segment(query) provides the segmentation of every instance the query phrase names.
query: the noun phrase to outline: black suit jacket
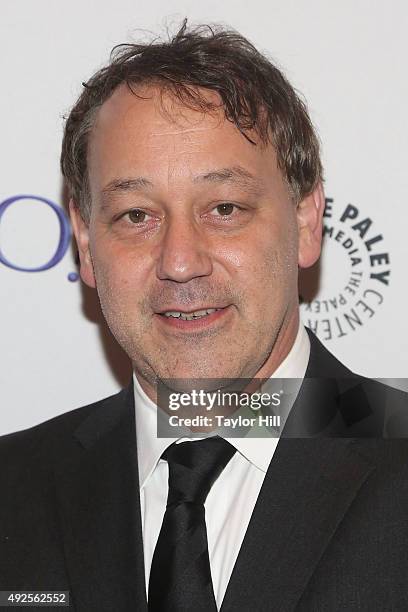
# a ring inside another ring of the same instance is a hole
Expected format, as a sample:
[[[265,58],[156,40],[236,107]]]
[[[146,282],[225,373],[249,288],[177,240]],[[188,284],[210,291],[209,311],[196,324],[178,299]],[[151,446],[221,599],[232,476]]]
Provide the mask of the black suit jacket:
[[[408,440],[382,437],[395,429],[399,419],[386,422],[384,407],[391,402],[405,415],[406,395],[392,390],[387,395],[383,386],[352,375],[310,334],[312,347],[307,377],[293,408],[266,475],[222,605],[222,612],[249,611],[406,611],[408,607]],[[58,417],[33,428],[0,438],[0,590],[70,590],[72,608],[78,612],[126,612],[147,611],[141,529],[133,392],[132,385],[116,395]]]

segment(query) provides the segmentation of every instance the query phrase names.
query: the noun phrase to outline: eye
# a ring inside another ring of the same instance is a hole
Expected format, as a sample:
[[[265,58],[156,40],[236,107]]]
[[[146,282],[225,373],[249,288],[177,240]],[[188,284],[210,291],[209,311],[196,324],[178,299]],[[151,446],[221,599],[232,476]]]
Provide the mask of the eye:
[[[126,213],[126,215],[131,223],[136,224],[143,223],[149,215],[143,211],[139,209],[133,209]]]
[[[219,213],[219,216],[230,216],[233,212],[234,208],[238,208],[236,205],[228,202],[217,205],[214,209]]]

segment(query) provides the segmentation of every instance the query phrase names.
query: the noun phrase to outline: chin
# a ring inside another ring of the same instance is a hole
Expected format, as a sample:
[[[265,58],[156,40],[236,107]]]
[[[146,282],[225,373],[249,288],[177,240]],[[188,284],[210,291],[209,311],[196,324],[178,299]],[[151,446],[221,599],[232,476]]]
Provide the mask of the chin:
[[[201,369],[194,367],[190,368],[184,368],[166,372],[163,376],[158,375],[160,379],[164,381],[166,385],[177,391],[182,392],[188,387],[193,388],[201,388],[205,390],[217,389],[221,386],[227,386],[241,375],[237,373],[231,372],[226,372],[216,367]]]
[[[185,369],[168,372],[162,377],[173,380],[194,380],[199,381],[203,380],[216,379],[221,377],[222,375],[219,370],[213,369],[209,371],[201,371],[196,368],[190,369]]]
[[[216,391],[223,388],[228,387],[232,384],[235,379],[221,379],[214,377],[188,377],[186,376],[181,378],[172,378],[162,379],[162,387],[159,383],[159,387],[163,392],[166,389],[171,392],[184,393],[190,393],[194,390],[198,391],[202,390],[206,392]]]

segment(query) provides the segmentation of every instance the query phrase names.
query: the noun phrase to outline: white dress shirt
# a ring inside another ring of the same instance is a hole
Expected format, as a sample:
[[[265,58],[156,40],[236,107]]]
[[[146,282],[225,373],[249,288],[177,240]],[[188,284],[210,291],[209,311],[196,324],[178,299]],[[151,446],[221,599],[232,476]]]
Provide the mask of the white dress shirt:
[[[237,451],[212,487],[205,503],[205,509],[210,563],[215,599],[219,610],[269,464],[279,441],[278,437],[262,438],[227,438]],[[134,374],[134,386],[138,459],[143,543],[147,593],[152,558],[161,527],[166,505],[168,489],[168,463],[160,458],[165,449],[178,438],[157,438],[156,406],[144,392]],[[310,354],[310,342],[305,329],[301,323],[295,341],[288,355],[273,374],[271,378],[304,378]]]

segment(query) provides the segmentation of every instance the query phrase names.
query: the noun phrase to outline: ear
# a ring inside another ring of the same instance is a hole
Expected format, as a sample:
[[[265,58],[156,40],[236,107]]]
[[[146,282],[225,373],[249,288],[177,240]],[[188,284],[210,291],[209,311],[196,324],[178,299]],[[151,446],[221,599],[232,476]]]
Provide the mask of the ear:
[[[321,252],[322,232],[322,221],[325,205],[325,198],[322,183],[319,182],[315,189],[298,204],[297,209],[297,217],[299,241],[298,254],[298,265],[302,268],[307,268],[313,265],[319,257]]]
[[[72,199],[69,204],[69,213],[74,234],[76,239],[80,261],[80,275],[84,283],[92,288],[96,288],[96,285],[91,256],[89,248],[89,227],[82,218],[79,208]]]

